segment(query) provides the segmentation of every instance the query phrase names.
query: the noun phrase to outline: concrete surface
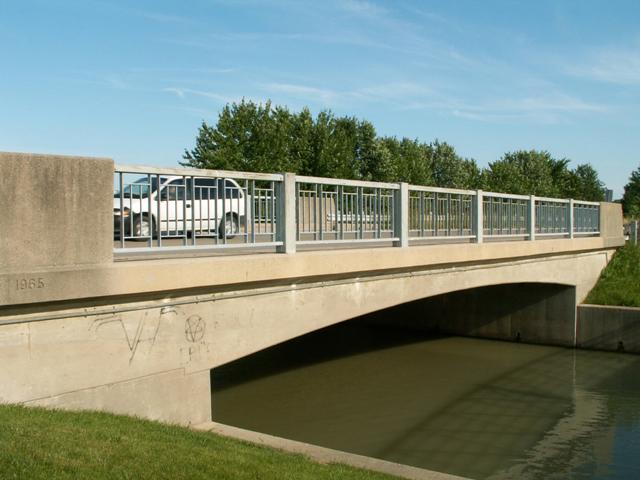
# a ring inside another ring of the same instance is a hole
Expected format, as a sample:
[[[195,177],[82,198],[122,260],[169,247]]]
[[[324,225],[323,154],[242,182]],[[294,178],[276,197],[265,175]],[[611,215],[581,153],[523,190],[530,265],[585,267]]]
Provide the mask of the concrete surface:
[[[375,323],[400,325],[405,328],[426,331],[431,333],[515,341],[527,343],[566,346],[574,347],[575,343],[575,314],[576,304],[574,287],[564,285],[519,283],[496,285],[453,292],[407,303],[395,308],[392,315],[383,310],[370,315],[370,322]]]
[[[148,295],[172,296],[191,290],[216,291],[232,288],[244,288],[261,284],[281,284],[324,278],[329,279],[365,276],[375,274],[414,271],[464,264],[484,265],[488,269],[492,263],[525,258],[538,258],[563,254],[569,255],[589,251],[609,251],[625,242],[622,237],[606,240],[599,237],[541,240],[533,242],[496,242],[477,244],[456,244],[413,246],[406,248],[370,248],[300,252],[293,255],[275,254],[241,255],[120,262],[86,267],[67,267],[26,270],[22,273],[0,273],[0,307],[9,306],[105,297],[120,297]],[[22,289],[15,286],[24,278],[42,279],[45,288]],[[585,297],[589,290],[578,290],[577,297],[579,302]],[[84,305],[93,305],[91,300]]]
[[[600,202],[600,228],[601,236],[605,239],[611,239],[623,237],[623,225],[622,204],[617,203]]]
[[[578,305],[578,319],[577,343],[579,347],[598,350],[615,351],[630,353],[640,353],[640,308],[591,305]]]
[[[401,464],[327,448],[252,431],[214,422],[208,422],[192,427],[198,430],[211,432],[228,437],[293,453],[301,454],[321,463],[330,464],[342,464],[414,480],[464,480],[464,477],[447,474]]]
[[[2,210],[0,217],[0,272],[15,272],[18,282],[26,278],[26,289],[30,289],[29,280],[36,278],[35,290],[48,288],[39,286],[36,277],[21,274],[40,268],[83,266],[110,263],[112,259],[113,215],[113,160],[105,159],[0,152],[0,177],[2,181],[0,192],[0,203]]]
[[[183,369],[184,375],[205,374],[212,368],[303,334],[377,310],[452,291],[512,283],[552,283],[570,286],[586,294],[596,281],[609,256],[607,250],[473,265],[469,264],[421,270],[288,282],[278,285],[246,285],[242,288],[182,295],[166,293],[155,298],[132,302],[109,299],[102,305],[90,306],[86,303],[57,310],[51,305],[41,311],[0,317],[5,323],[0,328],[0,402],[36,402],[61,406],[67,404],[138,414],[144,410],[138,398],[151,398],[166,387],[163,374]],[[168,403],[149,404],[149,415],[190,424],[210,417],[209,403],[204,401],[191,403],[192,391],[176,381],[177,388],[166,396]],[[555,338],[567,329],[549,322],[540,332],[554,332]],[[206,398],[206,390],[200,383],[195,389],[198,399]],[[140,394],[121,397],[112,392],[136,390]],[[163,384],[152,387],[154,375]],[[573,335],[564,341],[573,342]],[[120,388],[114,384],[128,383]]]
[[[108,384],[25,402],[28,405],[75,410],[87,409],[108,411],[113,413],[131,415],[183,425],[205,422],[210,420],[210,414],[204,410],[203,406],[211,408],[210,376],[208,371],[185,374],[184,369],[173,370],[116,383]]]

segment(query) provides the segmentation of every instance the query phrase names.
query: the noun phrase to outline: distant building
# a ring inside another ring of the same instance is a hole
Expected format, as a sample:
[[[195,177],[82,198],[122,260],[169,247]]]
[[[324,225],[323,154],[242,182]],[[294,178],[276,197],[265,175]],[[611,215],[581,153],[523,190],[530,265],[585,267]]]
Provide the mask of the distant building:
[[[611,189],[605,189],[605,201],[608,202],[612,202],[613,200],[613,190]]]

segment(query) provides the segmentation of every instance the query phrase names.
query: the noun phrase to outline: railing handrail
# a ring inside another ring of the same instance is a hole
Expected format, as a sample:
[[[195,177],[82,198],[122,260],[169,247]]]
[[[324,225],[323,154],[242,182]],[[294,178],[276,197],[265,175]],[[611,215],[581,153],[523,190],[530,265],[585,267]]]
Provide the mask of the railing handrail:
[[[244,248],[274,246],[280,253],[295,253],[297,245],[390,242],[397,247],[410,246],[409,241],[468,240],[483,244],[483,238],[494,240],[513,238],[528,239],[598,235],[600,228],[600,203],[580,200],[408,184],[404,182],[380,182],[297,175],[290,173],[265,173],[183,168],[154,167],[117,164],[114,169],[114,188],[120,190],[120,203],[114,203],[114,231],[119,231],[121,251],[126,251],[125,242],[146,240],[149,250],[162,246],[165,239],[178,239],[185,248]],[[221,178],[238,180],[235,185],[219,189],[216,182],[202,181],[202,194],[197,182],[179,182],[181,187],[169,185],[166,196],[142,197],[142,186],[137,199],[133,188],[136,174],[147,175],[150,180],[146,188],[151,188],[151,177],[206,178]],[[270,182],[270,188],[261,188],[260,182]],[[125,176],[129,191],[125,190]],[[237,237],[234,244],[227,242]]]
[[[439,187],[429,186],[420,186],[409,184],[409,191],[427,192],[434,193],[447,193],[463,195],[468,195],[473,196],[477,195],[477,190],[470,190],[450,188]]]
[[[483,197],[500,198],[514,199],[521,200],[530,200],[530,195],[512,194],[493,192],[483,191],[482,193]],[[539,198],[535,196],[536,200]]]
[[[182,167],[156,167],[139,165],[115,164],[114,172],[169,175],[241,179],[275,181],[282,181],[285,176],[281,173],[246,172],[226,170],[201,169]],[[295,175],[296,183],[309,183],[336,186],[346,186],[396,190],[400,189],[400,182],[383,182],[341,179],[326,177]],[[475,196],[479,190],[473,190],[408,184],[409,191],[416,191]],[[562,198],[534,196],[536,201],[559,203],[569,203],[573,200],[574,204],[599,206],[599,202]],[[504,193],[480,190],[485,197],[530,200],[530,195]]]
[[[596,206],[600,206],[600,202],[587,201],[583,200],[579,200],[573,199],[574,205],[574,206],[579,205],[585,205]]]
[[[158,167],[152,167],[137,165],[130,165],[116,164],[114,167],[114,172],[165,175],[205,177],[255,180],[274,181],[283,181],[284,174],[277,174],[253,172],[245,172],[221,170],[186,168]]]
[[[396,190],[400,188],[399,183],[378,182],[357,180],[338,179],[334,178],[306,176],[296,175],[296,183],[309,183],[327,185],[371,188],[382,189]]]
[[[536,201],[552,203],[570,203],[572,199],[564,199],[560,198],[546,197],[536,196],[535,199]]]

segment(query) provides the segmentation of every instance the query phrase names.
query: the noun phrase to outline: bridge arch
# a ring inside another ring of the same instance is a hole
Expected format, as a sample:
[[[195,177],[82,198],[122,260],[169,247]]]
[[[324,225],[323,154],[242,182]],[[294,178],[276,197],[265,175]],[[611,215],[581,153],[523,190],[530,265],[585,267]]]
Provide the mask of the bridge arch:
[[[0,381],[5,387],[0,394],[0,401],[29,403],[76,408],[98,408],[185,423],[204,421],[210,419],[210,370],[216,367],[305,334],[363,315],[457,291],[470,291],[499,285],[522,284],[536,285],[553,284],[566,286],[574,295],[563,305],[574,313],[559,334],[547,327],[554,322],[535,326],[539,336],[534,338],[525,330],[519,330],[524,340],[570,345],[574,342],[575,304],[585,297],[609,259],[605,250],[544,256],[405,269],[398,271],[367,271],[340,277],[332,276],[231,288],[218,291],[135,301],[95,309],[79,308],[59,312],[51,319],[35,319],[2,327],[3,352],[11,361],[12,368],[0,374]],[[517,330],[505,330],[505,338],[511,338]]]
[[[376,349],[451,335],[515,341],[519,342],[570,345],[573,337],[575,304],[575,286],[538,282],[534,283],[507,283],[452,291],[415,300],[344,320],[268,347],[213,369],[211,373],[212,390],[223,389],[253,379],[271,375],[311,362],[315,363]]]
[[[228,329],[219,340],[221,351],[211,367],[225,363],[296,337],[351,319],[401,305],[406,305],[453,292],[471,292],[503,285],[530,285],[544,290],[535,301],[539,308],[551,308],[551,301],[558,303],[546,317],[549,324],[556,324],[562,317],[565,327],[560,335],[546,338],[551,332],[545,328],[542,335],[525,335],[530,341],[573,346],[575,330],[575,310],[577,303],[581,302],[593,285],[606,261],[606,254],[585,254],[467,266],[458,266],[381,275],[372,275],[340,280],[291,285],[277,292],[257,296],[252,299],[251,313],[242,307],[235,312],[230,308],[225,322],[237,322],[238,328]],[[497,335],[493,338],[512,338],[518,333],[516,328],[512,333]],[[236,333],[242,332],[248,333],[247,337],[239,338]],[[260,312],[260,321],[255,316],[255,312]],[[557,285],[550,289],[544,285]],[[526,332],[520,329],[521,338]]]

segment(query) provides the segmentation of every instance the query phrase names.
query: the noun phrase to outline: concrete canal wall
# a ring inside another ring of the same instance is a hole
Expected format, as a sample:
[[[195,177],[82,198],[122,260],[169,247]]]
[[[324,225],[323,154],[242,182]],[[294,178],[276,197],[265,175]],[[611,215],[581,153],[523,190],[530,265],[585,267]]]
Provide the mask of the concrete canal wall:
[[[547,345],[553,345],[615,352],[640,353],[640,308],[581,304],[576,307],[576,289],[572,286],[534,283],[499,285],[463,290],[419,300],[371,314],[367,318],[367,323],[388,324],[391,317],[395,325],[426,332]]]
[[[610,351],[621,351],[629,353],[640,353],[640,308],[592,305],[579,305],[577,312],[578,323],[577,336],[577,346],[581,348]]]

